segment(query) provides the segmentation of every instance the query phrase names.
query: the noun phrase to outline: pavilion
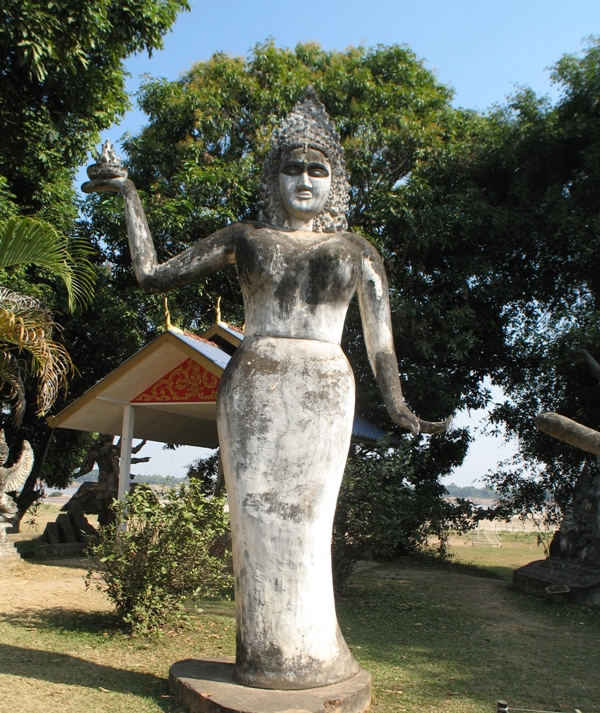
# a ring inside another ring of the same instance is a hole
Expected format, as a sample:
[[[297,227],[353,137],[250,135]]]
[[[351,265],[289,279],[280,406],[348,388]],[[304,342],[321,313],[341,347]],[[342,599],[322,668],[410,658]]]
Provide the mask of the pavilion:
[[[134,438],[214,449],[219,446],[216,423],[216,400],[221,377],[231,357],[244,338],[243,331],[218,319],[216,323],[200,336],[172,327],[123,363],[57,415],[48,417],[47,422],[51,428],[66,428],[83,431],[121,435],[121,452],[118,496],[122,498],[127,491],[131,464],[132,442]],[[386,434],[361,417],[355,416],[353,427],[353,440],[375,442]]]

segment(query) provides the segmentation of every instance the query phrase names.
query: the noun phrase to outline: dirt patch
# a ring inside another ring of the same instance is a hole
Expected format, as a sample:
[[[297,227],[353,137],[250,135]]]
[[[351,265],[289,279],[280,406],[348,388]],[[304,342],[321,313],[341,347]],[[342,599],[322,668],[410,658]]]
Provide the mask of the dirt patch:
[[[86,591],[84,578],[87,571],[85,560],[69,559],[38,563],[31,563],[24,561],[7,570],[0,570],[0,611],[9,614],[35,609],[62,609],[69,610],[80,609],[87,612],[96,611],[106,611],[111,609],[109,601],[103,594],[92,588]]]

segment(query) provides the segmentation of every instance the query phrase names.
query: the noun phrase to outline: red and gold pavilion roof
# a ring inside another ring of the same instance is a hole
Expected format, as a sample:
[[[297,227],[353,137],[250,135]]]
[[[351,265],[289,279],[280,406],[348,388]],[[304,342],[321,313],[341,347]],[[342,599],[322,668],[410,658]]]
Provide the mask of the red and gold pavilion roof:
[[[242,341],[244,335],[228,325],[216,324],[205,334],[221,342],[222,347],[209,338],[171,331],[166,332],[126,361],[60,413],[47,419],[50,426],[86,431],[116,434],[121,433],[124,406],[131,404],[136,407],[133,437],[150,440],[211,448],[218,446],[216,423],[216,399],[221,376],[233,352]]]

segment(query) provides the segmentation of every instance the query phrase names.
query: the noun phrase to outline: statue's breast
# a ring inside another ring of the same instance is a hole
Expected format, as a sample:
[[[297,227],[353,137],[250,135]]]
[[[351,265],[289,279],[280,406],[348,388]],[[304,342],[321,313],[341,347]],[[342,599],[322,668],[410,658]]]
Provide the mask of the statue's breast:
[[[236,249],[236,260],[239,277],[247,304],[266,299],[275,303],[282,314],[290,314],[298,308],[307,308],[312,311],[322,307],[341,307],[345,309],[356,289],[360,272],[361,258],[359,250],[340,232],[313,242],[305,242],[294,234],[264,229],[243,238]]]

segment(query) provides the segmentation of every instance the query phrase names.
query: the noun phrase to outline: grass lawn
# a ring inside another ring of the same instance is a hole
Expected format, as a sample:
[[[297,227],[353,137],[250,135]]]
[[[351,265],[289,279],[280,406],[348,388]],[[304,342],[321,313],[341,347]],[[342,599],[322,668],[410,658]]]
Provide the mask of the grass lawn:
[[[337,603],[341,628],[359,663],[373,674],[373,713],[409,712],[462,713],[494,712],[497,699],[506,699],[511,707],[553,711],[580,709],[584,713],[600,713],[600,611],[557,606],[514,592],[505,578],[513,567],[542,556],[534,535],[505,535],[502,548],[469,547],[460,541],[453,545],[455,561],[443,564],[426,558],[404,560],[354,575],[347,597]],[[152,640],[134,639],[119,632],[107,601],[97,592],[83,590],[83,569],[66,566],[62,563],[24,563],[10,572],[0,572],[0,661],[0,712],[135,712],[179,711],[169,693],[166,678],[170,663],[188,657],[232,655],[235,647],[234,614],[232,602],[203,602],[193,628]]]
[[[511,582],[513,571],[531,561],[545,558],[543,547],[538,544],[538,533],[534,531],[507,533],[499,532],[502,544],[499,548],[488,545],[481,545],[473,546],[471,535],[456,536],[451,538],[450,552],[454,561],[476,565],[490,570],[503,579]]]

